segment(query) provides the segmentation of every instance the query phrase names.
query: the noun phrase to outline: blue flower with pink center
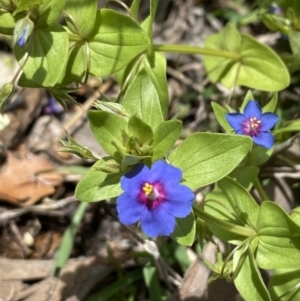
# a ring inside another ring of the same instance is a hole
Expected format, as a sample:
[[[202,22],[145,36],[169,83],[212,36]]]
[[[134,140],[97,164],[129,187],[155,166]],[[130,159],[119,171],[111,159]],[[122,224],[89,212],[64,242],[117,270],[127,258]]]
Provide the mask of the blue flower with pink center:
[[[176,224],[176,218],[182,218],[187,216],[192,210],[192,205],[195,195],[191,189],[184,185],[180,184],[182,177],[182,171],[179,169],[161,160],[154,163],[150,170],[145,164],[138,164],[133,167],[131,171],[125,174],[121,179],[121,187],[124,191],[117,199],[117,209],[120,221],[127,226],[139,222],[144,233],[151,237],[162,236],[168,236],[174,231]]]
[[[243,113],[227,113],[226,118],[231,127],[234,129],[237,134],[250,136],[256,144],[269,149],[274,145],[274,137],[269,131],[278,121],[279,119],[277,114],[269,112],[263,113],[261,108],[259,104],[254,100],[250,100],[247,104],[245,108]]]

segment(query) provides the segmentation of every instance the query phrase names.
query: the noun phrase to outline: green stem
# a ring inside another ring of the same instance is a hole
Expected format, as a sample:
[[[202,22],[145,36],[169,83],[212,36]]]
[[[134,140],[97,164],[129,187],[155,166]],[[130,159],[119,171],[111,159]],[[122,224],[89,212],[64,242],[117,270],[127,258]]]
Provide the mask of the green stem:
[[[237,61],[241,59],[239,54],[237,53],[223,50],[213,49],[195,46],[185,45],[159,44],[161,45],[153,45],[153,49],[154,51],[167,52],[184,53],[191,54],[197,54],[204,55],[213,56],[231,59]]]
[[[269,200],[269,198],[264,190],[258,177],[257,176],[254,182],[254,186],[257,191],[259,194],[261,201]]]
[[[246,237],[249,237],[255,234],[255,230],[241,226],[236,225],[229,222],[218,219],[212,215],[200,209],[195,206],[193,206],[193,210],[195,215],[200,218],[209,223],[224,229],[225,230],[230,233],[235,234]]]

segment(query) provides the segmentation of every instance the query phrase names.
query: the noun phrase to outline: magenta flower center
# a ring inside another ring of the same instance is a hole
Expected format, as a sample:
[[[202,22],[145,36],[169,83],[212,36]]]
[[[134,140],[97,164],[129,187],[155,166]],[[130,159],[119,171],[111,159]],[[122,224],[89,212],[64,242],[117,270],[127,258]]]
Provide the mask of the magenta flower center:
[[[159,183],[153,183],[151,184],[147,182],[145,182],[142,187],[141,190],[139,197],[139,200],[147,206],[149,210],[158,206],[165,198],[165,194],[162,185]]]
[[[248,135],[252,137],[253,137],[257,136],[260,132],[261,126],[261,120],[260,120],[255,117],[251,117],[253,118],[250,118],[243,123],[243,128],[244,134]]]

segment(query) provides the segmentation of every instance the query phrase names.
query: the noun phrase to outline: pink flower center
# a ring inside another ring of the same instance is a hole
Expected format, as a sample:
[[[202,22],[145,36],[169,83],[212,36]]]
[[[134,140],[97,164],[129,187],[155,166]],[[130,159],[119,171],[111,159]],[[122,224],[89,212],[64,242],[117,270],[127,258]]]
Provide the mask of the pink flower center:
[[[151,184],[147,182],[142,185],[141,191],[139,195],[139,200],[147,206],[149,210],[158,206],[165,198],[165,193],[161,184],[159,183],[153,183]]]
[[[247,120],[243,123],[243,128],[244,134],[248,135],[252,137],[256,136],[260,133],[261,125],[261,120],[259,120],[255,117],[253,117]]]

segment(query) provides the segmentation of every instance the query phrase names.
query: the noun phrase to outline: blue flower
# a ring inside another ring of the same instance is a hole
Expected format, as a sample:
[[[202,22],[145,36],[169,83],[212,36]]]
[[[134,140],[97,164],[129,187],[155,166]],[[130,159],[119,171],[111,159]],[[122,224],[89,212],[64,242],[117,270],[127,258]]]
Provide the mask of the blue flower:
[[[121,179],[121,186],[124,192],[117,198],[117,209],[120,221],[126,225],[131,225],[139,221],[142,229],[149,237],[164,236],[168,236],[174,231],[176,222],[175,217],[182,218],[187,216],[192,211],[192,204],[195,196],[192,190],[186,186],[180,184],[182,177],[182,171],[174,166],[170,165],[163,161],[158,161],[149,169],[145,164],[138,164],[133,167],[131,171],[125,174]]]
[[[279,119],[277,115],[271,112],[263,113],[261,108],[258,103],[254,100],[250,100],[247,104],[245,108],[243,113],[227,113],[226,118],[231,127],[234,129],[237,134],[250,136],[256,144],[269,149],[273,147],[274,141],[274,137],[269,131],[278,121]]]

